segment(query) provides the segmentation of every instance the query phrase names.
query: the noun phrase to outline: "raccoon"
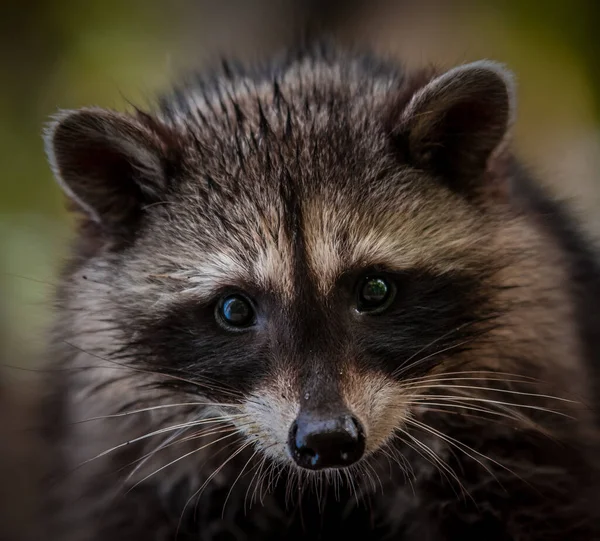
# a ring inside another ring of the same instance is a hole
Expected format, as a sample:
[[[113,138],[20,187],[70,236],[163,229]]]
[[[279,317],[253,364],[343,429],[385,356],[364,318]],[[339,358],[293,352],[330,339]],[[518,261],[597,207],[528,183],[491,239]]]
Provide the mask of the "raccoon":
[[[57,293],[44,414],[51,466],[46,487],[46,538],[65,540],[302,540],[343,538],[449,541],[600,540],[597,406],[600,276],[594,249],[570,210],[530,175],[512,149],[511,134],[517,112],[514,75],[498,62],[480,61],[455,67],[406,72],[394,59],[329,46],[301,48],[259,65],[224,63],[211,72],[187,78],[149,111],[118,112],[94,107],[58,113],[49,124],[44,139],[52,170],[77,216],[77,235]]]

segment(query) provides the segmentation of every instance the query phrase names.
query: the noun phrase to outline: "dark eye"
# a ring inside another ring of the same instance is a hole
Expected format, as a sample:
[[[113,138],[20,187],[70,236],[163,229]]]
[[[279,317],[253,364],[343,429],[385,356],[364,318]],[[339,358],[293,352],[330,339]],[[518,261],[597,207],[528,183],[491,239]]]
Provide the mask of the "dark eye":
[[[389,306],[395,294],[395,288],[392,282],[383,277],[377,276],[366,276],[359,284],[358,290],[357,307],[358,311],[363,312],[378,312],[382,311]]]
[[[232,295],[222,298],[217,307],[217,315],[226,326],[241,328],[250,326],[254,322],[255,316],[254,310],[250,301],[241,295]]]

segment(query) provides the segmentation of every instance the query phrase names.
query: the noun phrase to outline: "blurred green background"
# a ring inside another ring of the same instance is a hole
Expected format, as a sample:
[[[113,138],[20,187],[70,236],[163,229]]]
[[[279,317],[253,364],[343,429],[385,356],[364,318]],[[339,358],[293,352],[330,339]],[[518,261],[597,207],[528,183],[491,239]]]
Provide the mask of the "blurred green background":
[[[406,1],[289,1],[95,0],[25,0],[2,3],[0,10],[0,56],[2,63],[0,98],[0,357],[13,365],[28,367],[43,359],[44,332],[50,313],[51,290],[70,235],[69,220],[63,210],[63,200],[46,164],[41,137],[44,122],[58,109],[94,104],[122,109],[130,102],[145,106],[183,70],[201,65],[217,53],[249,58],[285,45],[303,30],[325,30],[350,43],[363,43],[396,56],[410,66],[435,62],[447,66],[480,58],[491,58],[505,62],[518,74],[520,102],[516,136],[521,155],[554,188],[575,203],[592,232],[600,231],[600,134],[600,76],[599,1],[583,0],[532,2],[513,0],[468,1],[436,0]],[[10,383],[18,376],[13,372],[3,374]]]

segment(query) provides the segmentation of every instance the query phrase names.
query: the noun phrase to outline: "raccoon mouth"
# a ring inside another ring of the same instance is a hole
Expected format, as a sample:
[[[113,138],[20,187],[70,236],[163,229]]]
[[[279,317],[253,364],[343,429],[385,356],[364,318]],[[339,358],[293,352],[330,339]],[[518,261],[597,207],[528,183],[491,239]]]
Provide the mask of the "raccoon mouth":
[[[301,468],[311,470],[336,469],[348,467],[359,461],[365,455],[366,443],[365,433],[361,423],[353,416],[347,415],[331,418],[300,414],[290,428],[288,440],[288,450],[295,463]]]

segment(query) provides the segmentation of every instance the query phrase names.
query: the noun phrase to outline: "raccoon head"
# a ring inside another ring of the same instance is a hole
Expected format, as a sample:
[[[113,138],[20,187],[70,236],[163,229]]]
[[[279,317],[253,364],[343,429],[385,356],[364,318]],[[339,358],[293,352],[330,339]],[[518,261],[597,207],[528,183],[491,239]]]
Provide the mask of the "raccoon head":
[[[512,76],[494,62],[471,63],[438,75],[410,78],[393,71],[370,70],[350,58],[336,64],[310,60],[290,64],[273,79],[226,74],[207,90],[188,85],[153,114],[124,113],[92,108],[60,113],[46,130],[46,147],[55,177],[81,213],[79,262],[71,269],[63,305],[63,331],[81,350],[128,366],[174,404],[190,394],[228,415],[246,439],[275,461],[311,470],[347,467],[385,447],[420,410],[416,397],[436,373],[470,362],[496,313],[494,281],[501,261],[496,240],[505,210],[503,175],[497,173],[515,111]],[[110,392],[115,403],[133,399],[129,387],[116,387]]]

